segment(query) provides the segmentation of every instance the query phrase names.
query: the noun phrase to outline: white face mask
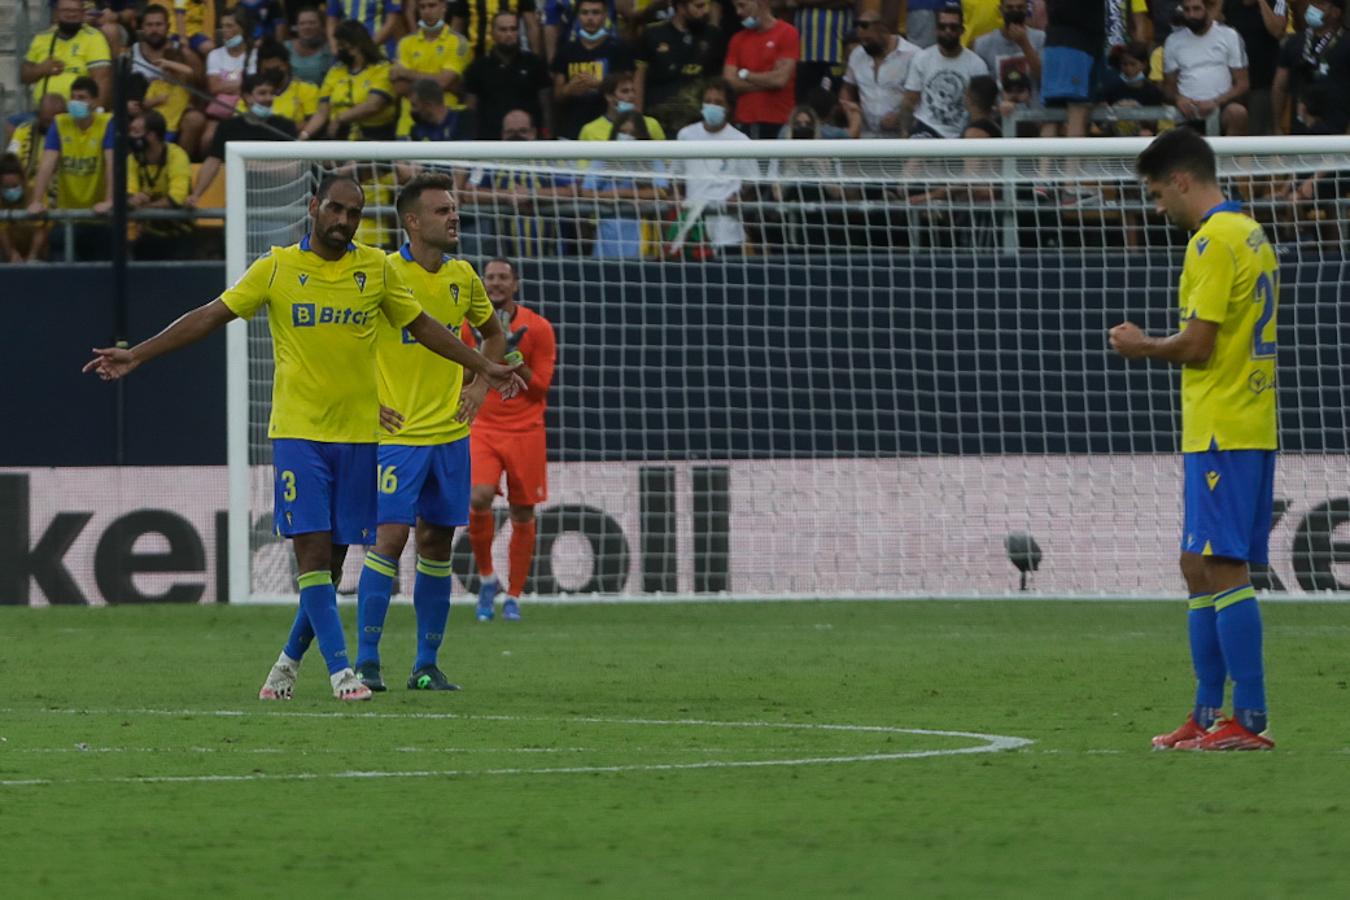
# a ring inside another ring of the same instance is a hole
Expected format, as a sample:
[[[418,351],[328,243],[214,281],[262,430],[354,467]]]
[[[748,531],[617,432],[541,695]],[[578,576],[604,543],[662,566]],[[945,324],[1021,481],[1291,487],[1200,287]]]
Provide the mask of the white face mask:
[[[425,20],[419,20],[419,23],[422,28],[428,31],[433,31],[439,29],[444,23],[443,18],[430,23]]]
[[[630,134],[621,132],[616,135],[616,139],[620,141],[633,141],[637,139],[635,136]]]

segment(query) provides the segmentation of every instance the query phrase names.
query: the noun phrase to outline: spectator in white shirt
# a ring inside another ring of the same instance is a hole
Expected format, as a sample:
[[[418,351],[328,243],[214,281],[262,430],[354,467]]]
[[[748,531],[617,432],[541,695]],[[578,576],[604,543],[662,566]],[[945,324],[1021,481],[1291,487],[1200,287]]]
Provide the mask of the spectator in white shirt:
[[[865,9],[855,21],[859,42],[849,56],[843,82],[842,93],[845,99],[858,104],[861,110],[863,127],[862,136],[867,138],[898,137],[900,133],[900,108],[906,79],[912,58],[922,49],[886,28],[879,13]]]
[[[968,115],[965,104],[966,90],[972,77],[989,74],[987,66],[977,54],[961,45],[963,15],[960,5],[950,4],[937,13],[937,45],[919,51],[911,61],[905,84],[905,93],[901,103],[900,127],[902,136],[938,138],[960,138],[966,126]]]
[[[752,159],[690,159],[678,161],[676,171],[683,176],[681,186],[683,199],[680,224],[672,238],[668,253],[678,252],[690,238],[695,226],[701,224],[706,233],[706,242],[721,251],[739,252],[746,241],[745,231],[739,214],[739,200],[744,180],[758,178],[758,169]],[[686,141],[749,141],[749,137],[729,123],[733,100],[730,87],[723,80],[714,80],[705,87],[702,95],[701,120],[681,128],[676,139]]]
[[[1213,20],[1205,0],[1183,0],[1182,7],[1186,28],[1173,32],[1166,40],[1164,52],[1164,94],[1189,121],[1203,120],[1216,110],[1220,110],[1223,134],[1242,135],[1248,132],[1248,112],[1243,102],[1249,88],[1246,51],[1241,37],[1232,29]]]

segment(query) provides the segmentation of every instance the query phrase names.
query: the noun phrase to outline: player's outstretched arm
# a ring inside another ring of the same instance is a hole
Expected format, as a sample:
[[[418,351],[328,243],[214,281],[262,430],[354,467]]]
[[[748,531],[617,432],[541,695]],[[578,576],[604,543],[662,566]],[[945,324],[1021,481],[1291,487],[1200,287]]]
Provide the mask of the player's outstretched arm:
[[[501,323],[496,315],[490,315],[474,333],[478,341],[482,354],[494,362],[501,361],[506,347],[506,340]],[[472,382],[465,384],[460,393],[460,398],[455,417],[457,421],[471,425],[485,399],[488,388],[486,379],[475,378]],[[522,375],[523,380],[528,380],[528,376]]]
[[[1208,361],[1214,349],[1220,324],[1199,319],[1191,319],[1181,331],[1164,338],[1152,337],[1145,334],[1132,322],[1124,322],[1109,330],[1110,345],[1117,352],[1128,359],[1149,358],[1180,364],[1202,364]]]
[[[218,298],[181,316],[157,335],[130,348],[94,348],[95,357],[83,367],[83,372],[93,372],[106,381],[114,380],[125,376],[145,362],[198,341],[237,316]]]
[[[494,362],[468,347],[446,327],[423,312],[406,326],[410,334],[420,343],[431,351],[476,373],[485,379],[489,387],[496,389],[504,398],[513,397],[526,387],[523,381],[516,373],[513,366],[505,366]]]

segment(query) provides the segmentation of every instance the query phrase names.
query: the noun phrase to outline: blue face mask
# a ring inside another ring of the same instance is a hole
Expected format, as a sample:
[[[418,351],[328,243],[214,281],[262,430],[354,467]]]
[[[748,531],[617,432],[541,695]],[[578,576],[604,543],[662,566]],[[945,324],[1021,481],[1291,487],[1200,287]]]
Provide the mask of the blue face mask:
[[[607,30],[603,28],[594,32],[590,32],[580,28],[578,28],[578,32],[582,39],[588,41],[597,41],[601,39],[607,34]]]
[[[16,203],[23,199],[24,193],[23,187],[12,187],[6,188],[0,191],[0,195],[6,203]]]
[[[756,16],[748,16],[742,19],[741,23],[743,27],[748,30],[752,30],[758,28],[759,21]]]
[[[1144,73],[1141,71],[1132,76],[1124,76],[1123,79],[1127,84],[1137,84],[1142,82],[1145,77]]]
[[[425,30],[430,31],[434,31],[440,28],[444,23],[444,19],[440,19],[430,23],[424,20],[419,20],[420,26]]]
[[[270,107],[256,103],[252,103],[250,106],[250,111],[255,117],[262,118],[266,118],[272,114]]]
[[[1321,28],[1325,22],[1324,14],[1320,8],[1309,5],[1304,14],[1307,27],[1314,30]]]
[[[717,104],[710,104],[704,103],[701,108],[701,112],[702,118],[705,124],[714,128],[719,127],[725,123],[727,114],[725,108]]]
[[[90,114],[90,107],[87,101],[71,99],[68,103],[67,111],[74,119],[86,119]]]
[[[637,108],[634,103],[627,101],[620,100],[616,102],[616,112],[622,114],[633,111]]]
[[[236,35],[223,42],[226,49],[234,49],[242,45],[244,41],[243,35]]]

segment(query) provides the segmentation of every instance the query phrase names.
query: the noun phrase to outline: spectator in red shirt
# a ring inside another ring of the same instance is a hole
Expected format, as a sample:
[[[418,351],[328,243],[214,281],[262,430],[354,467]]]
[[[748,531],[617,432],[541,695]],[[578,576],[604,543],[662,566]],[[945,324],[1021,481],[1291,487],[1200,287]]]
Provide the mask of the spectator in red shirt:
[[[743,29],[732,36],[724,63],[723,76],[737,94],[734,122],[753,139],[776,139],[795,105],[795,71],[800,49],[798,32],[792,25],[774,17],[768,0],[735,0],[735,8]]]

